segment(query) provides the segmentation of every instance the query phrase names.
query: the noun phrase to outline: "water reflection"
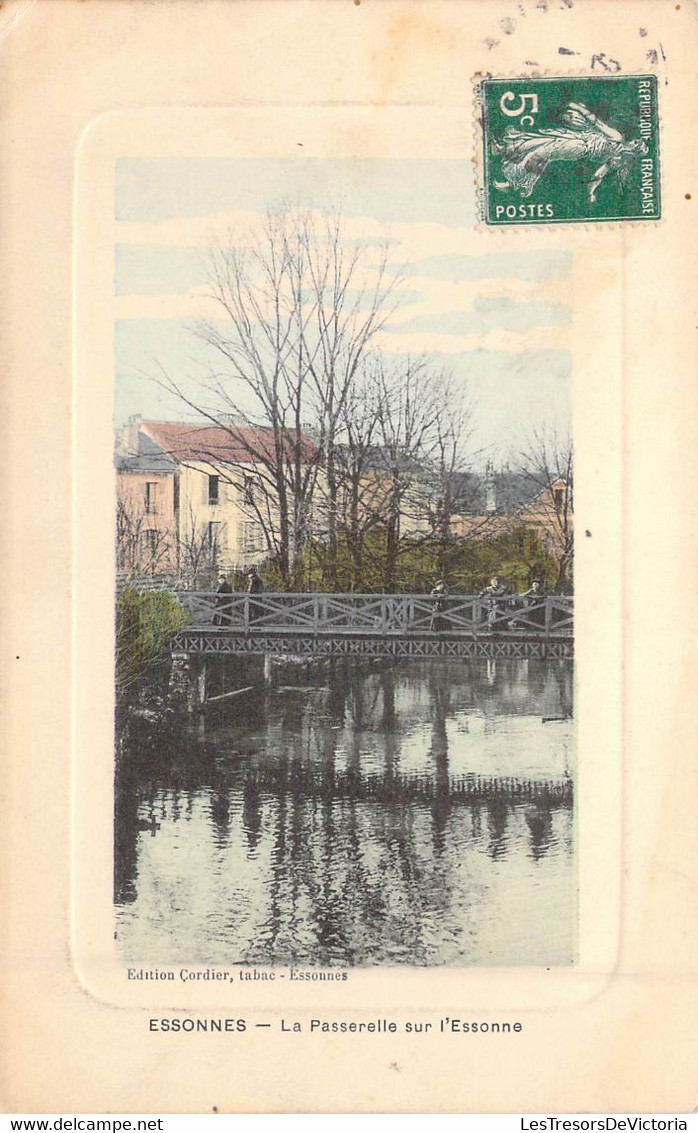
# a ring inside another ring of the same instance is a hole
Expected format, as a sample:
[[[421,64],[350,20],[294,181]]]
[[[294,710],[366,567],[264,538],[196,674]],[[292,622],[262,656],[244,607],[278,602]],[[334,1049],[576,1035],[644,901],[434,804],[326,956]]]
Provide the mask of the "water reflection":
[[[572,849],[572,668],[570,662],[452,660],[331,664],[291,683],[286,671],[269,686],[258,678],[255,692],[211,707],[204,728],[184,730],[170,754],[134,741],[122,753],[117,776],[115,840],[117,935],[125,960],[149,963],[360,965],[566,964],[574,959],[576,901]]]

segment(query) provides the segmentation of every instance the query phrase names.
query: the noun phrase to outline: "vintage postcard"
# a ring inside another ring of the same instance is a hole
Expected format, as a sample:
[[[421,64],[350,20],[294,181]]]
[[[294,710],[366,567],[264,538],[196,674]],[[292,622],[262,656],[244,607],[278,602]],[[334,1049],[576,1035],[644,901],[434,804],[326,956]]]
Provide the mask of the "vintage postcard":
[[[28,204],[18,190],[37,143],[25,141],[9,197],[19,227],[62,218],[30,247],[62,247],[65,273],[49,267],[34,287],[56,286],[50,334],[23,338],[19,359],[40,358],[31,405],[47,445],[67,445],[44,501],[32,568],[15,579],[10,787],[11,821],[9,1023],[19,1038],[9,1065],[6,1108],[210,1112],[414,1112],[691,1109],[694,908],[678,895],[691,879],[687,817],[691,720],[684,718],[692,608],[690,306],[695,160],[688,140],[696,9],[648,3],[270,3],[90,6],[67,1],[48,36],[48,4],[15,8],[3,49],[28,68],[32,43],[46,56],[40,88],[24,108],[22,76],[14,73],[7,136],[39,104],[61,135],[60,187],[35,186]],[[27,685],[57,661],[56,639],[66,663],[39,718]],[[29,1045],[47,1042],[62,1017],[71,1043],[30,1074]],[[11,564],[28,538],[14,437],[11,494],[18,536]],[[30,273],[18,238],[7,259],[21,283]],[[45,568],[66,591],[38,601]],[[22,402],[19,369],[9,380],[13,405]],[[51,105],[60,87],[70,115]]]

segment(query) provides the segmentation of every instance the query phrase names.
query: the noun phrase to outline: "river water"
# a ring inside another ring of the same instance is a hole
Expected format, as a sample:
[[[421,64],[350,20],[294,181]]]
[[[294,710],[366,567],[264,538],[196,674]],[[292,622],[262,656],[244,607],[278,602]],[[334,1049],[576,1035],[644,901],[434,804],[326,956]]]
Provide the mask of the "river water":
[[[435,659],[427,661],[325,662],[310,674],[280,667],[269,684],[252,661],[208,671],[221,689],[253,685],[252,691],[210,706],[203,721],[181,731],[167,747],[156,738],[131,740],[118,765],[115,852],[116,938],[124,961],[150,964],[353,966],[357,965],[567,965],[575,960],[576,932],[571,661]]]

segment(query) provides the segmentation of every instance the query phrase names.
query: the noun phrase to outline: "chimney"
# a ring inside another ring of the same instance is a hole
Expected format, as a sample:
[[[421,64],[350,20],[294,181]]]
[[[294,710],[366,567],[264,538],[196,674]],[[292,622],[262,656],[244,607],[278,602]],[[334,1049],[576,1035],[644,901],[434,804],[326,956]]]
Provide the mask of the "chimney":
[[[143,419],[141,414],[133,414],[129,418],[124,431],[127,454],[134,456],[139,454],[140,448],[140,429]]]
[[[485,508],[486,514],[491,514],[495,513],[497,509],[496,494],[496,487],[492,463],[488,461],[485,472],[485,489],[486,495]]]

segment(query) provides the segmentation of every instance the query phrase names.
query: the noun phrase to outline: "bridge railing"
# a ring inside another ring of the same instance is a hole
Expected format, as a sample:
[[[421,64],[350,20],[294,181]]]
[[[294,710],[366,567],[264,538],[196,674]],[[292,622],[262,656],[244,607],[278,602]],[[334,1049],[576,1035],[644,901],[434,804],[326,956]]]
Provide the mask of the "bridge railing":
[[[453,595],[438,597],[426,594],[364,594],[304,593],[220,594],[213,592],[179,591],[177,597],[190,616],[190,627],[217,628],[249,632],[274,630],[343,635],[377,633],[393,634],[446,632],[457,633],[502,632],[507,631],[540,635],[571,635],[573,631],[573,599],[560,596],[516,596],[491,598],[472,595]]]

